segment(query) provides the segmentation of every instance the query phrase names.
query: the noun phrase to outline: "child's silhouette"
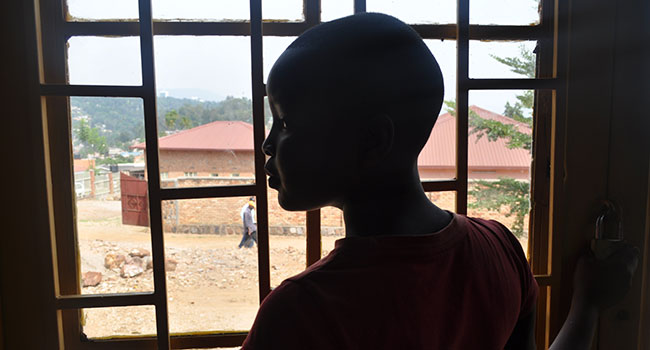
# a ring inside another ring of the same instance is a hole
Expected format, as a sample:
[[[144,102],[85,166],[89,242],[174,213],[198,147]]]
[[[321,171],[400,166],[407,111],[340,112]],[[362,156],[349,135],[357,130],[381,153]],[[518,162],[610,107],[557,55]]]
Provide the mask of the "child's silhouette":
[[[302,273],[285,281],[271,293],[263,303],[243,349],[498,349],[507,348],[522,349],[534,347],[534,326],[537,286],[520,245],[507,228],[497,222],[470,218],[442,210],[428,200],[420,183],[417,168],[417,158],[433,127],[443,101],[443,80],[438,64],[420,37],[406,24],[390,16],[378,14],[361,14],[329,22],[308,30],[291,44],[274,65],[269,75],[267,90],[273,117],[273,126],[262,148],[269,157],[266,167],[270,186],[278,190],[280,205],[287,210],[304,211],[333,205],[344,211],[346,238],[339,240],[331,253]]]

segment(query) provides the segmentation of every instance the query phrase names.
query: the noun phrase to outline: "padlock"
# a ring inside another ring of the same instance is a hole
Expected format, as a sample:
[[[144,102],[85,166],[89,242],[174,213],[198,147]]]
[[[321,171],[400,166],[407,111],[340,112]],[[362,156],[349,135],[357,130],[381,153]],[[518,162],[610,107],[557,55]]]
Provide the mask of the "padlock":
[[[613,247],[623,241],[623,234],[621,218],[619,213],[614,205],[611,201],[604,201],[602,211],[596,219],[595,228],[595,236],[591,243],[591,249],[596,259],[603,260],[610,256],[613,250]]]

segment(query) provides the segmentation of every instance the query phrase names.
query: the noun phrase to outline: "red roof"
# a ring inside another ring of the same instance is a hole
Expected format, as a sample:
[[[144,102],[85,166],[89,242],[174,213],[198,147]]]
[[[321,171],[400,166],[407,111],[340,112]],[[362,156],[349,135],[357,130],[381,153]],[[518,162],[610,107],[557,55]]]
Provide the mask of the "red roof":
[[[253,126],[249,123],[238,121],[216,121],[164,137],[159,139],[159,149],[164,150],[230,150],[253,151]],[[470,134],[468,148],[468,167],[476,169],[519,168],[526,169],[530,167],[531,157],[529,151],[522,149],[509,149],[504,139],[490,141],[484,136],[477,140],[477,134]],[[455,157],[456,151],[456,124],[455,117],[447,113],[439,117],[427,142],[418,158],[418,167],[427,168],[454,168],[456,163]],[[476,112],[481,118],[495,120],[508,124],[516,125],[521,132],[531,134],[531,128],[525,124],[493,112],[474,106],[469,106],[470,110]],[[141,143],[131,147],[145,149],[145,144]]]
[[[160,138],[159,139],[159,149],[164,150],[209,150],[213,151],[226,150],[253,151],[253,125],[240,121],[216,121]],[[145,143],[138,143],[131,148],[145,149]]]
[[[468,141],[468,168],[528,168],[532,160],[529,151],[522,149],[508,149],[506,140],[502,139],[491,141],[485,136],[478,139],[476,134],[470,134]],[[456,163],[456,119],[447,112],[439,117],[427,142],[418,159],[418,167],[429,168],[443,168],[454,167]],[[531,134],[532,130],[526,124],[475,106],[470,106],[469,109],[477,113],[481,118],[499,121],[503,123],[516,125],[521,132]]]

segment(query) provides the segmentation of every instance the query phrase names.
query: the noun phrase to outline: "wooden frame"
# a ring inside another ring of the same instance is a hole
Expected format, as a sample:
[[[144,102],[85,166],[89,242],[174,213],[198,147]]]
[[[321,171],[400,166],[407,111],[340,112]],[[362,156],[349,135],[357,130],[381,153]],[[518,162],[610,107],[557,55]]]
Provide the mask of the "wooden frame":
[[[64,185],[53,190],[54,208],[65,214],[56,214],[56,258],[59,271],[76,271],[56,275],[58,282],[56,304],[62,318],[65,343],[72,348],[87,349],[112,348],[117,343],[126,346],[159,349],[240,345],[246,332],[203,333],[173,336],[169,334],[161,209],[162,200],[225,197],[255,195],[258,199],[259,288],[260,302],[270,293],[268,216],[266,178],[263,169],[265,158],[260,146],[264,138],[263,100],[265,93],[262,69],[262,36],[296,36],[320,22],[320,0],[304,0],[304,22],[262,22],[261,0],[250,0],[251,17],[249,22],[153,22],[150,0],[139,0],[139,22],[67,22],[65,0],[35,0],[38,10],[48,16],[37,16],[47,40],[41,42],[42,70],[40,93],[45,101],[50,139],[50,154],[64,170],[52,170],[53,181]],[[69,135],[68,96],[140,97],[144,103],[150,218],[154,267],[155,292],[87,296],[78,294],[79,267],[76,258],[76,235],[73,217],[64,213],[73,213]],[[255,184],[225,187],[185,188],[164,189],[160,187],[157,131],[153,35],[238,35],[251,37],[251,62],[255,157]],[[558,161],[551,144],[558,134],[557,92],[563,89],[563,69],[557,58],[559,22],[557,16],[559,0],[542,0],[542,17],[539,25],[522,26],[469,25],[469,0],[458,0],[457,24],[431,25],[412,25],[424,39],[457,39],[457,173],[455,179],[423,182],[425,191],[456,191],[456,211],[464,215],[467,211],[468,94],[470,90],[523,89],[548,90],[552,92],[536,94],[537,102],[546,107],[542,110],[536,108],[535,139],[544,146],[535,148],[534,159],[551,163]],[[65,43],[72,36],[140,36],[142,86],[68,85],[66,79],[66,62]],[[538,40],[540,45],[538,77],[534,79],[469,79],[469,44],[470,40]],[[157,336],[98,340],[80,340],[79,308],[121,306],[128,305],[154,305],[156,309]],[[553,245],[557,243],[549,233],[549,202],[554,185],[546,174],[546,167],[539,165],[539,161],[533,167],[533,207],[531,228],[532,266],[540,286],[553,286],[559,279],[559,265],[551,270]],[[318,260],[321,253],[319,210],[307,213],[307,266]],[[552,310],[548,288],[541,288],[538,324],[538,346],[543,349],[549,342],[549,323],[548,310]],[[365,12],[365,0],[354,0],[354,13]]]

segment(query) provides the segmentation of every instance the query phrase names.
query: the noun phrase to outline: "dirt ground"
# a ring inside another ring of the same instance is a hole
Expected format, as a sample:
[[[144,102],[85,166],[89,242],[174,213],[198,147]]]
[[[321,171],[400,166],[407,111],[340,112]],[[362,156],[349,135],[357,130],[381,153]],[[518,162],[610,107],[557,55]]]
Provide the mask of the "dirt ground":
[[[240,235],[215,235],[165,234],[166,256],[177,261],[176,270],[168,272],[167,281],[170,332],[187,332],[203,330],[245,330],[250,328],[259,305],[258,288],[257,247],[237,249]],[[120,201],[93,201],[85,200],[77,203],[79,242],[82,272],[97,271],[103,274],[102,282],[98,286],[81,288],[83,294],[140,292],[153,290],[153,274],[151,269],[138,276],[130,278],[121,278],[118,270],[109,270],[104,267],[104,258],[109,251],[126,255],[134,248],[142,248],[151,251],[149,228],[121,224]],[[116,335],[155,334],[155,312],[153,306],[86,309],[84,331],[90,338]],[[276,286],[283,280],[302,271],[305,266],[305,240],[303,236],[270,236],[271,285]],[[329,253],[338,237],[323,237],[323,254]]]
[[[174,259],[177,263],[176,269],[167,273],[167,283],[170,332],[184,332],[218,330],[248,330],[252,324],[259,305],[258,288],[257,247],[239,249],[237,245],[242,237],[238,235],[171,234],[165,234],[166,257]],[[102,281],[98,286],[81,288],[83,294],[140,292],[153,290],[153,274],[151,269],[138,276],[130,278],[122,278],[118,270],[111,270],[104,267],[104,257],[109,253],[128,254],[134,247],[151,251],[149,228],[121,224],[121,207],[119,201],[98,201],[84,200],[77,203],[78,226],[81,267],[82,272],[94,271],[103,273]],[[103,337],[117,335],[155,334],[155,310],[153,306],[84,309],[84,332],[89,337]],[[305,266],[305,236],[271,236],[270,242],[271,286],[277,286],[283,280],[302,271]],[[323,236],[323,256],[333,249],[335,240],[342,237]],[[527,243],[524,238],[521,243]]]

